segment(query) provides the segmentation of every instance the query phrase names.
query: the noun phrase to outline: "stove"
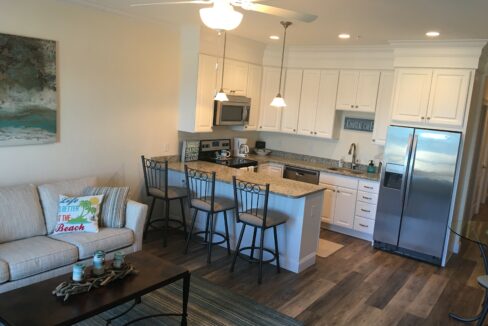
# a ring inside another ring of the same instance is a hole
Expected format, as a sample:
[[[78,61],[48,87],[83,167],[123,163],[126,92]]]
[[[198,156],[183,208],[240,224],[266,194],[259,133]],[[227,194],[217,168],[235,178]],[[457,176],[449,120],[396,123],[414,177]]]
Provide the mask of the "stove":
[[[210,162],[234,168],[243,168],[254,167],[258,165],[257,161],[239,157],[221,157],[219,154],[223,151],[228,151],[230,154],[231,148],[231,139],[218,139],[216,140],[202,140],[200,143],[199,160]]]

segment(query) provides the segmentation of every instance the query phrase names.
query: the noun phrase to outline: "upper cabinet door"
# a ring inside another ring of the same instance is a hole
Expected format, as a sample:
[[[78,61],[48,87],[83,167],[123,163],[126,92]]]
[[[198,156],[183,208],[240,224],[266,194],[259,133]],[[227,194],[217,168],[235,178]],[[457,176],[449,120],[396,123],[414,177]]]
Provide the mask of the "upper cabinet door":
[[[449,125],[458,127],[462,127],[467,103],[468,90],[470,85],[470,81],[471,71],[462,69],[436,69],[433,73],[431,90],[426,120],[430,124],[436,124]]]
[[[355,102],[354,111],[367,112],[375,112],[377,99],[378,89],[380,76],[380,72],[376,71],[361,71],[359,74],[359,79],[358,79],[356,100]]]
[[[277,95],[279,86],[280,70],[279,68],[265,67],[263,69],[262,87],[261,96],[259,131],[280,131],[281,113],[281,109],[271,106],[270,104],[275,96]]]
[[[244,128],[248,130],[256,130],[258,126],[259,120],[259,110],[261,90],[262,68],[261,66],[254,65],[250,64],[249,67],[247,85],[247,95],[251,100],[251,109],[250,113],[249,122]]]
[[[424,122],[427,112],[432,75],[432,69],[426,69],[406,68],[404,69],[398,69],[396,72],[393,102],[392,120],[407,122],[415,122],[417,123]]]
[[[386,141],[387,130],[390,123],[390,119],[393,88],[394,76],[393,72],[389,71],[386,71],[381,73],[378,95],[374,126],[373,135],[372,141],[379,145],[384,145]]]
[[[339,110],[353,110],[356,104],[356,98],[358,86],[359,76],[359,71],[349,70],[344,70],[340,72],[339,84],[337,92],[337,97],[336,108]]]
[[[303,79],[300,103],[300,111],[298,119],[298,134],[305,135],[314,135],[315,129],[316,114],[319,94],[320,80],[321,74],[320,70],[305,70],[303,73]]]
[[[237,61],[230,59],[226,59],[225,63],[224,74],[224,82],[223,87],[225,92],[231,95],[238,95],[247,96],[248,74],[249,64],[243,62]],[[219,71],[219,75],[222,73]]]
[[[339,71],[335,70],[325,70],[320,73],[320,84],[318,94],[318,100],[316,113],[314,121],[315,127],[315,136],[323,138],[335,138],[334,131],[336,121],[335,114],[336,116],[335,107],[339,76]]]
[[[205,55],[200,55],[199,58],[197,92],[197,96],[195,118],[195,132],[211,132],[213,125],[214,97],[217,90],[216,88],[217,74],[217,66],[218,62],[216,57]]]
[[[299,69],[287,69],[284,91],[283,96],[287,105],[286,107],[282,109],[282,114],[281,131],[288,133],[297,133],[298,117],[300,107],[300,99],[301,95],[302,85],[303,70]]]

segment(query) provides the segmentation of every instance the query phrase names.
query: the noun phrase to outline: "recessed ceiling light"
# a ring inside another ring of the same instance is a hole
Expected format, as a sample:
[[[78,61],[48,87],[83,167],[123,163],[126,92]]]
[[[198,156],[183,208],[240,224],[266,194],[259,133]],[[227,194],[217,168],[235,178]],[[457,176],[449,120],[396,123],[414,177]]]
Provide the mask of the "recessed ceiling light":
[[[439,32],[435,31],[430,31],[425,34],[425,35],[429,37],[437,37],[441,34]]]
[[[273,40],[278,40],[281,38],[279,36],[275,35],[271,35],[269,38]]]
[[[352,36],[351,35],[346,33],[342,33],[337,36],[341,39],[348,39]]]

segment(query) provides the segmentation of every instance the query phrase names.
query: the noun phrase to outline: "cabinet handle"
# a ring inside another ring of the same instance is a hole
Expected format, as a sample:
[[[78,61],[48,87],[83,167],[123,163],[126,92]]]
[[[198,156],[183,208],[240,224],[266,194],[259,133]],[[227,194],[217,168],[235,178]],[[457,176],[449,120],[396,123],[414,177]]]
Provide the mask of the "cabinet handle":
[[[368,200],[372,200],[372,198],[368,197],[362,196],[362,198]]]
[[[246,129],[249,127],[247,125],[243,127]]]
[[[339,189],[338,191],[337,189],[337,193],[340,193]]]
[[[258,127],[262,129],[262,126]]]
[[[293,132],[296,132],[296,129],[293,129]]]
[[[354,108],[354,105],[349,106],[352,108]]]
[[[422,120],[424,120],[426,118],[422,116],[421,119]]]
[[[358,224],[361,226],[366,228],[369,226],[361,223],[360,223]]]
[[[360,106],[356,105],[355,108],[358,108]]]
[[[310,134],[313,134],[312,130],[311,132],[310,130]]]
[[[431,118],[432,117],[427,117],[427,120],[430,120]]]
[[[377,140],[373,139],[372,138],[372,142],[375,142]]]
[[[365,186],[367,185],[363,186],[364,188],[369,189],[373,189],[373,187],[369,186]]]
[[[365,212],[370,213],[370,210],[366,210],[361,208],[361,211]]]
[[[317,133],[318,132],[314,132],[315,136]]]

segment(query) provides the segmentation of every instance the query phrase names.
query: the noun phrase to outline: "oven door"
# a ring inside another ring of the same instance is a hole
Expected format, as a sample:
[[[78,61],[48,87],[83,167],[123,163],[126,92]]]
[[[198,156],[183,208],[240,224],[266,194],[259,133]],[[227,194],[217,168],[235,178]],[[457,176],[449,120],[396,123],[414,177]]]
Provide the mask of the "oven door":
[[[239,102],[226,101],[226,102],[215,101],[214,108],[214,126],[225,126],[244,125],[248,123],[249,119],[249,114],[250,106],[247,104]]]

